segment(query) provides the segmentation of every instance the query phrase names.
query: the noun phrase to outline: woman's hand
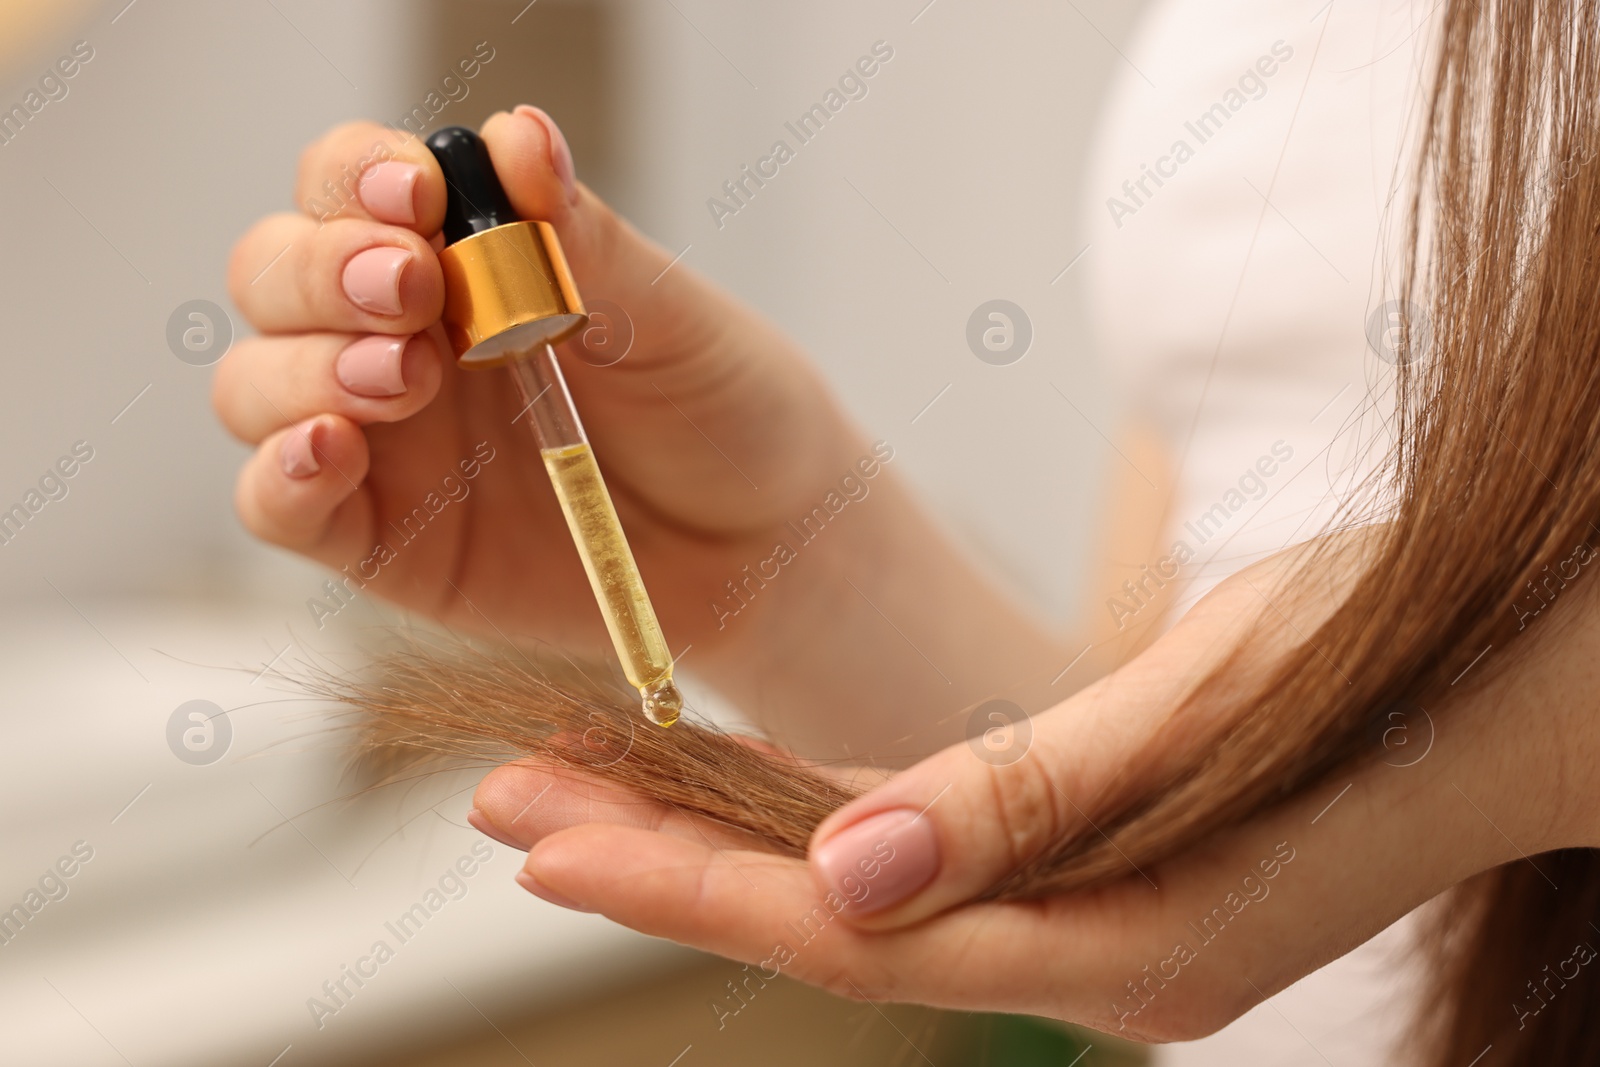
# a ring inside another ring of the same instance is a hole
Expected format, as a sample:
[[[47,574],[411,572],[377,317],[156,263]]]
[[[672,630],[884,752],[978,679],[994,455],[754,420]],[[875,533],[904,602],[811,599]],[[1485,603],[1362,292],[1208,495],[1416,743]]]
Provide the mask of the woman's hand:
[[[589,359],[582,340],[563,345],[562,364],[674,653],[694,645],[693,669],[790,743],[818,753],[840,745],[926,754],[960,733],[948,718],[981,692],[1057,672],[1070,656],[965,562],[932,527],[887,466],[893,443],[871,444],[853,428],[802,354],[774,327],[634,231],[574,178],[568,147],[543,112],[526,106],[491,117],[481,132],[518,214],[554,225],[585,299],[619,306],[636,335],[624,358]],[[229,270],[232,299],[261,335],[240,342],[219,367],[213,398],[224,424],[257,450],[238,478],[236,506],[250,531],[341,571],[326,611],[364,589],[455,626],[512,641],[543,639],[586,654],[610,654],[601,621],[527,427],[514,424],[522,406],[505,371],[457,369],[437,324],[444,294],[436,250],[447,195],[441,172],[423,143],[374,124],[339,127],[304,152],[295,194],[304,212],[266,217],[237,243]]]
[[[1189,687],[1257,621],[1250,645],[1266,667],[1274,651],[1308,633],[1326,602],[1290,607],[1273,582],[1282,559],[1229,581],[1134,662],[1032,721],[1033,741],[1021,759],[999,766],[963,744],[942,752],[847,806],[818,828],[808,863],[772,857],[669,812],[523,764],[496,770],[479,787],[474,824],[530,851],[521,880],[533,892],[628,925],[856,997],[1050,1016],[1145,1040],[1187,1039],[1210,1033],[1305,974],[1356,946],[1411,909],[1476,872],[1547,850],[1598,841],[1585,775],[1596,748],[1589,709],[1600,626],[1590,593],[1483,686],[1464,678],[1459,697],[1390,725],[1366,758],[1282,805],[1106,888],[1029,903],[969,903],[1049,843],[1093,829],[1098,797],[1147,757],[1171,757],[1206,734],[1170,717]],[[1227,708],[1197,711],[1225,722]],[[560,786],[530,805],[553,780]]]
[[[444,296],[436,249],[447,196],[441,172],[422,142],[376,124],[336,128],[304,153],[294,196],[306,211],[265,217],[237,243],[228,272],[233,300],[261,336],[242,341],[218,369],[214,403],[228,429],[258,450],[239,477],[236,505],[246,525],[261,538],[318,559],[388,599],[476,631],[532,635],[599,647],[605,636],[527,427],[513,423],[522,405],[504,371],[458,371],[437,325]],[[637,234],[573,178],[571,154],[544,113],[526,107],[490,118],[482,132],[518,214],[554,224],[585,297],[619,306],[636,336],[624,359],[600,368],[579,341],[564,345],[562,361],[631,541],[676,647],[710,640],[717,617],[706,604],[749,560],[769,554],[775,529],[821,495],[866,450],[804,359],[778,331]],[[609,321],[611,350],[622,344],[626,323]]]

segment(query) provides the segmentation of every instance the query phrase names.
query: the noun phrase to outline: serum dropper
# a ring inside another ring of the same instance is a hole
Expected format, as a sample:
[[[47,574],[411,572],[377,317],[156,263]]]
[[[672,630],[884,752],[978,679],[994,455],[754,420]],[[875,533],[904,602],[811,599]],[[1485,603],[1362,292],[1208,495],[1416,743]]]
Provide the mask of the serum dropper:
[[[684,701],[672,678],[672,658],[552,347],[584,327],[587,316],[555,232],[549,223],[519,220],[494,171],[485,142],[463,127],[446,127],[432,134],[426,142],[444,172],[448,195],[440,261],[446,286],[442,323],[460,366],[470,368],[508,367],[614,647],[629,683],[639,691],[643,711],[650,721],[665,728],[678,720]]]

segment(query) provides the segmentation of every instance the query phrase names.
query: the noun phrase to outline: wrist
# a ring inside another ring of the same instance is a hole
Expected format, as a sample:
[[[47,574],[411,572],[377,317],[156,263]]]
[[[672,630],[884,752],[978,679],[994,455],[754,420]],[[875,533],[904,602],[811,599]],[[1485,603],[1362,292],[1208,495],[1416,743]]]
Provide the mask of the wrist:
[[[769,678],[773,661],[788,659],[804,673],[807,650],[816,650],[816,636],[840,618],[840,590],[850,591],[844,577],[887,556],[893,544],[906,544],[917,536],[920,526],[894,498],[899,496],[892,471],[894,451],[886,442],[871,442],[852,430],[840,432],[829,455],[813,465],[816,471],[777,521],[740,541],[739,547],[726,553],[726,575],[708,588],[702,613],[710,631],[703,669],[712,670],[729,685],[744,689]]]
[[[854,458],[850,483],[825,492],[809,519],[784,523],[786,563],[751,570],[766,585],[738,583],[739,612],[719,620],[727,636],[704,663],[730,698],[799,751],[830,756],[870,753],[876,761],[912,761],[962,739],[969,722],[962,712],[993,696],[1021,700],[1020,683],[1057,674],[1068,661],[1063,645],[1000,592],[940,531],[899,477],[892,450],[881,443]]]

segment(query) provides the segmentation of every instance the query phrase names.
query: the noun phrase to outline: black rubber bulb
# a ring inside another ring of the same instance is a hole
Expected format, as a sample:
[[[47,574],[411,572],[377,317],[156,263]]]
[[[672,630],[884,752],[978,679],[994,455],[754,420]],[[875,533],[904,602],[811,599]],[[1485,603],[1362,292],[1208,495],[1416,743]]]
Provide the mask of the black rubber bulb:
[[[496,174],[485,142],[473,131],[463,127],[443,127],[428,137],[425,143],[440,164],[448,189],[443,233],[447,245],[477,233],[519,220]]]

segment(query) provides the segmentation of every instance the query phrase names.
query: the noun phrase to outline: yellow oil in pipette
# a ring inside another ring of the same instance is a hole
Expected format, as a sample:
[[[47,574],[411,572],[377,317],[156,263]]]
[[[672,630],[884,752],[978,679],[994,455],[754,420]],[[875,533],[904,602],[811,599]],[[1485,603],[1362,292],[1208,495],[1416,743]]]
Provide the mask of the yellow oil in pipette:
[[[679,718],[683,699],[672,679],[672,658],[589,444],[582,443],[541,450],[543,461],[557,495],[627,679],[640,692],[645,714],[657,725],[670,726]]]
[[[677,722],[683,708],[683,698],[673,680],[673,660],[552,347],[544,344],[511,360],[509,368],[525,403],[525,413],[613,645],[628,682],[639,691],[644,715],[663,728]]]

